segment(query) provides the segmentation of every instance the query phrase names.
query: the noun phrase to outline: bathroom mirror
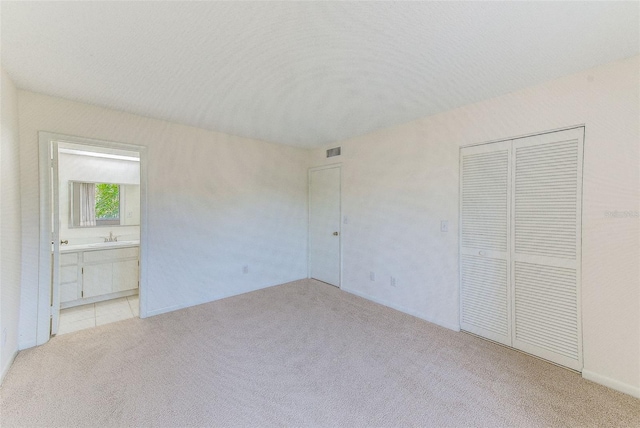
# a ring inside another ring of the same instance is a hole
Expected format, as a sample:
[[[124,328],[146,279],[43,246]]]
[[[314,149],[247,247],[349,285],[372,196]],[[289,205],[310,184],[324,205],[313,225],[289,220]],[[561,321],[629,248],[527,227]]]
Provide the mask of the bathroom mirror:
[[[69,221],[69,227],[74,228],[99,227],[128,226],[140,225],[140,185],[132,184],[104,183],[69,181],[70,216]]]

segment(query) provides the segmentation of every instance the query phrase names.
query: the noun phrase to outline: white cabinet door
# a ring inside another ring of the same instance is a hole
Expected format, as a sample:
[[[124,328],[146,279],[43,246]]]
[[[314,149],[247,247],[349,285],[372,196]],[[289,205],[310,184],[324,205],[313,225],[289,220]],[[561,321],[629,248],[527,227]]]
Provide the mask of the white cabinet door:
[[[111,293],[112,291],[112,277],[113,279],[112,270],[112,263],[103,263],[105,264],[86,265],[83,269],[83,297],[86,298]]]
[[[81,290],[79,286],[78,287],[78,282],[74,282],[70,283],[60,283],[60,303],[64,303],[77,300],[81,298]]]
[[[127,260],[129,261],[115,262],[113,264],[113,279],[112,292],[124,291],[138,288],[138,260]]]
[[[580,261],[583,128],[579,128],[513,140],[514,165],[513,178],[514,182],[513,203],[514,207],[512,269],[514,291],[513,302],[513,341],[514,347],[576,370],[582,370],[582,362],[579,301]]]
[[[60,274],[59,279],[60,303],[65,303],[71,301],[77,300],[81,298],[81,287],[80,270],[78,264],[78,253],[67,253],[65,254],[60,254],[60,266],[59,270]]]
[[[71,266],[64,266],[60,267],[60,283],[64,283],[77,282],[78,272],[78,265],[73,265]]]
[[[132,247],[130,248],[85,251],[83,255],[84,268],[83,283],[83,297],[85,298],[108,294],[135,289],[138,287],[138,247]]]
[[[60,278],[59,282],[60,296],[60,303],[63,303],[76,300],[81,298],[81,289],[79,286],[79,282],[78,278],[79,270],[77,263],[76,265],[64,266],[60,266]]]
[[[511,346],[509,267],[510,176],[511,141],[461,149],[460,161],[460,225],[460,271],[461,293],[460,304],[462,329]]]

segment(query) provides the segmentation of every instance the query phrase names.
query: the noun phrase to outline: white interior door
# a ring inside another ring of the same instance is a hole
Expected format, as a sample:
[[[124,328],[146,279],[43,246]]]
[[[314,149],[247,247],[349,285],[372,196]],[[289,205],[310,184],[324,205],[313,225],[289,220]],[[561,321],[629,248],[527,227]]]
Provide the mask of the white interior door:
[[[52,244],[51,248],[52,254],[51,295],[51,329],[50,334],[53,335],[57,334],[59,326],[60,304],[60,236],[59,193],[58,162],[58,143],[54,141],[50,144],[51,156],[51,204],[52,210],[51,214],[52,224]]]
[[[460,198],[460,278],[461,288],[460,305],[462,329],[507,345],[511,345],[509,269],[510,173],[511,141],[465,148],[461,149],[460,164],[461,183]]]
[[[512,227],[513,245],[512,258],[513,306],[513,346],[546,359],[576,370],[582,370],[580,305],[581,215],[583,128],[579,128],[513,140],[514,167],[513,172],[514,190],[513,194],[514,218]]]
[[[341,171],[339,165],[321,168],[311,169],[309,175],[310,210],[309,215],[309,269],[310,277],[335,286],[340,286],[340,248],[341,190],[340,186],[341,180]]]

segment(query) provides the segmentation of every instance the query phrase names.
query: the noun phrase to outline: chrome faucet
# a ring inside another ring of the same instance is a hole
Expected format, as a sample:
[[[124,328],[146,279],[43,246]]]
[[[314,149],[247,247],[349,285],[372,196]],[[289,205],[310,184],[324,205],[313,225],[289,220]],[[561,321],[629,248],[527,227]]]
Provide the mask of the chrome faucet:
[[[104,242],[117,242],[117,236],[113,235],[114,234],[110,231],[108,239],[107,237],[104,238]]]

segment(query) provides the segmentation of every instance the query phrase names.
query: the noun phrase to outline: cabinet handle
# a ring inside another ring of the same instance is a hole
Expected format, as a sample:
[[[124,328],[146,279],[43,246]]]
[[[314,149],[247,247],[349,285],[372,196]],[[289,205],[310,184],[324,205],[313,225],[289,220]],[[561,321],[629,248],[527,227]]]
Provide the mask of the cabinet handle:
[[[486,254],[486,252],[484,251],[479,251],[479,255],[481,256],[485,256]]]

